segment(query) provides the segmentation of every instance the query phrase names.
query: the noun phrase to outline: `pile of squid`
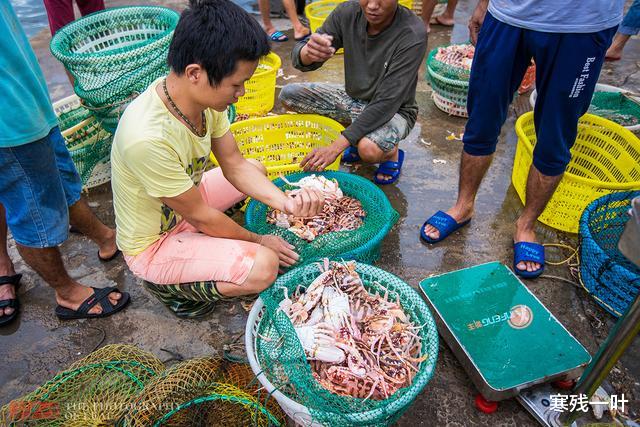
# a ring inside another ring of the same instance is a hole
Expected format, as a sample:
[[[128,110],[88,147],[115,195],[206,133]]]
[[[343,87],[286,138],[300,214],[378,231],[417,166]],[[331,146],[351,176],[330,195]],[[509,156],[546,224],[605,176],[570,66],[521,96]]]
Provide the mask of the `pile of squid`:
[[[304,188],[311,188],[321,191],[325,199],[325,203],[320,214],[312,217],[302,218],[287,214],[279,210],[270,210],[267,214],[267,222],[282,228],[286,228],[300,238],[310,242],[314,240],[317,236],[336,231],[347,231],[354,230],[360,227],[366,214],[359,200],[344,195],[337,181],[313,174],[305,177],[296,182],[288,182],[285,177],[281,178],[289,185],[296,188],[285,192],[294,196]]]
[[[311,366],[314,378],[325,388],[336,394],[366,399],[385,399],[391,396],[398,390],[411,384],[419,366],[428,356],[422,353],[421,339],[418,334],[420,327],[409,320],[398,301],[392,301],[387,292],[383,295],[375,295],[368,292],[356,270],[355,262],[330,262],[325,259],[319,266],[321,273],[302,293],[299,287],[290,298],[286,288],[282,288],[285,295],[279,307],[290,319]]]
[[[473,58],[475,49],[473,45],[467,44],[460,44],[456,45],[452,45],[438,48],[438,49],[435,55],[435,59],[441,62],[456,68],[460,68],[466,70],[470,70],[471,68]]]

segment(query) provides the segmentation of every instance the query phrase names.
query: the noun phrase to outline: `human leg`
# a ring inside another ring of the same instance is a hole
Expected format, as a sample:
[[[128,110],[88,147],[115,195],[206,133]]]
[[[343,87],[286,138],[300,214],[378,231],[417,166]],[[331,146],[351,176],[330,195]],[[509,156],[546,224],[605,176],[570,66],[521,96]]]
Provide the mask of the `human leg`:
[[[285,85],[280,92],[279,98],[283,105],[289,110],[300,113],[317,114],[328,117],[345,125],[350,124],[353,118],[366,104],[347,95],[344,87],[340,85],[321,83],[295,83]]]
[[[536,65],[536,84],[538,96],[534,110],[534,119],[537,139],[533,155],[533,163],[528,175],[525,208],[516,222],[514,242],[536,242],[535,223],[554,193],[571,158],[570,150],[576,140],[578,120],[588,109],[603,62],[605,54],[614,33],[614,28],[596,33],[586,34],[560,34],[533,32],[527,33],[528,43],[532,48]],[[521,261],[516,266],[517,270],[533,272],[541,269],[541,263],[532,261]]]
[[[25,260],[56,292],[56,299],[61,306],[75,310],[88,297],[92,295],[92,289],[83,286],[69,277],[65,269],[57,246],[67,239],[68,231],[68,201],[77,197],[68,192],[63,183],[62,173],[58,168],[54,142],[57,129],[53,129],[48,136],[38,141],[20,146],[0,150],[0,166],[5,171],[4,178],[0,183],[0,201],[6,209],[6,218],[21,255]],[[113,306],[121,297],[121,293],[113,292],[109,297]],[[102,307],[96,305],[91,313],[96,314],[102,312]]]
[[[530,56],[522,42],[522,34],[523,30],[498,21],[488,13],[480,32],[473,61],[467,103],[469,118],[465,129],[460,167],[458,195],[455,205],[446,211],[447,215],[459,224],[469,220],[473,214],[476,195],[483,178],[491,163],[497,144],[501,128],[507,116],[508,108],[530,62]],[[440,230],[428,221],[423,228],[424,233],[430,240],[440,240]]]
[[[0,203],[0,277],[4,277],[8,279],[4,283],[0,285],[0,301],[8,301],[16,298],[16,292],[15,285],[8,280],[10,278],[15,277],[16,274],[13,263],[8,253],[7,242],[7,226],[4,206]],[[0,321],[3,316],[8,316],[14,313],[15,308],[11,307],[6,307],[4,308],[0,308]]]
[[[289,18],[292,23],[294,30],[294,36],[297,41],[309,35],[310,33],[310,29],[304,26],[301,22],[297,14],[297,10],[295,0],[282,0],[284,8]]]
[[[114,255],[117,251],[115,240],[115,231],[102,223],[95,215],[88,206],[85,200],[81,198],[82,183],[59,129],[56,127],[51,132],[49,136],[54,152],[56,163],[64,192],[65,198],[69,211],[69,221],[71,225],[98,245],[99,249],[98,256],[102,259],[108,259]]]

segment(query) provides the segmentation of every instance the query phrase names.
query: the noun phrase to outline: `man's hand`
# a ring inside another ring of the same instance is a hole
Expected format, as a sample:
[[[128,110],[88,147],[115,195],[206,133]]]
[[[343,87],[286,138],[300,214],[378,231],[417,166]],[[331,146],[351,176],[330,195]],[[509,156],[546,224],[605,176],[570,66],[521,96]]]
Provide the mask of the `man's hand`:
[[[337,150],[336,148],[330,145],[325,147],[317,148],[313,149],[313,151],[306,155],[304,159],[301,161],[300,166],[306,171],[323,171],[327,167],[333,163],[342,151]]]
[[[259,242],[262,245],[271,249],[277,253],[279,258],[281,267],[289,267],[295,264],[299,260],[299,255],[294,251],[295,247],[287,242],[279,236],[271,235],[263,235]]]
[[[479,0],[479,1],[471,17],[468,25],[470,36],[471,43],[475,46],[477,42],[479,32],[485,17],[487,11],[488,5],[488,0]]]
[[[322,211],[324,204],[324,197],[321,191],[315,189],[305,188],[301,188],[300,191],[293,196],[288,196],[287,200],[285,201],[284,208],[285,213],[300,217],[306,218],[316,216]]]
[[[301,49],[300,54],[303,65],[309,65],[316,62],[324,62],[329,59],[335,54],[335,50],[332,45],[333,36],[327,35],[328,34],[313,33],[305,46]]]

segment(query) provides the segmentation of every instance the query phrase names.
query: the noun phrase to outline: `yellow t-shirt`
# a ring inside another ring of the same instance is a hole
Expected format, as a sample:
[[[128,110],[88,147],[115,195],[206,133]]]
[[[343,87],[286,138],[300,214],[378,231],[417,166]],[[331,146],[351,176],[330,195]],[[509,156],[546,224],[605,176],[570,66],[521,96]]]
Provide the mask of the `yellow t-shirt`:
[[[210,109],[206,110],[207,134],[201,138],[196,136],[167,109],[154,88],[162,82],[160,78],[129,105],[120,120],[113,141],[111,156],[113,198],[117,230],[117,245],[127,255],[137,255],[159,239],[163,234],[174,228],[181,219],[179,215],[161,202],[160,197],[173,197],[183,193],[199,183],[207,165],[211,148],[211,138],[221,138],[229,129],[228,115]]]

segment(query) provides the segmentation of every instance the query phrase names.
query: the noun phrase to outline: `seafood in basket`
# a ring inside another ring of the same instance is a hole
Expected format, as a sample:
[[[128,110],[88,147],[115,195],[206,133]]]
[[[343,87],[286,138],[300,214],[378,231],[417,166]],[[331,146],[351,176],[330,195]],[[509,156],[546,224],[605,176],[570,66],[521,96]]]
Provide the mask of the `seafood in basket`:
[[[296,182],[288,182],[285,177],[281,178],[289,185],[296,188],[292,190],[287,190],[286,194],[295,196],[303,188],[311,188],[321,191],[325,199],[323,210],[319,215],[306,218],[296,217],[275,209],[267,212],[267,221],[279,227],[286,228],[300,238],[310,242],[314,240],[317,236],[331,232],[355,230],[360,227],[366,214],[359,200],[344,195],[336,180],[329,180],[323,176],[314,174],[303,178]]]
[[[435,59],[450,66],[457,68],[461,68],[465,70],[470,70],[475,50],[474,46],[469,44],[458,44],[439,48],[435,55]]]
[[[290,319],[311,366],[313,375],[323,387],[336,394],[368,399],[386,399],[398,390],[411,384],[421,362],[425,361],[429,355],[423,353],[421,340],[417,333],[421,327],[409,320],[398,301],[392,301],[387,292],[383,295],[369,293],[356,270],[356,262],[330,262],[326,259],[319,265],[321,273],[303,292],[298,288],[292,295],[288,295],[287,288],[282,287],[285,297],[278,306]]]

